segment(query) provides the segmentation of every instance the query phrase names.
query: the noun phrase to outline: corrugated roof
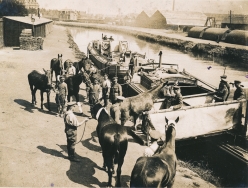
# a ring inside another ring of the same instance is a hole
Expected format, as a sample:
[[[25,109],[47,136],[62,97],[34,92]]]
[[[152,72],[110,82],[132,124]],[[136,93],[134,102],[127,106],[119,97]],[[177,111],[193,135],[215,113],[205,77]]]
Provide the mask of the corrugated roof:
[[[164,17],[166,18],[167,24],[178,25],[185,25],[200,26],[204,26],[206,21],[207,17],[206,15],[200,12],[177,11],[159,10]]]
[[[52,20],[41,17],[42,18],[37,17],[33,17],[35,20],[34,24],[32,21],[31,23],[31,17],[29,16],[22,17],[20,16],[4,16],[4,18],[5,18],[16,21],[32,25],[38,25],[46,23],[52,22]]]

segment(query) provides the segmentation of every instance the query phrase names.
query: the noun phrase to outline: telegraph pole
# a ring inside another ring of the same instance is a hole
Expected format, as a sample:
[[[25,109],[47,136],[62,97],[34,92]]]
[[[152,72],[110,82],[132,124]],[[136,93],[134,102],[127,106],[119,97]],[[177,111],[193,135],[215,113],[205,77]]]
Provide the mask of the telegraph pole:
[[[229,15],[230,19],[230,25],[231,23],[231,15],[232,11],[230,9],[230,17]]]

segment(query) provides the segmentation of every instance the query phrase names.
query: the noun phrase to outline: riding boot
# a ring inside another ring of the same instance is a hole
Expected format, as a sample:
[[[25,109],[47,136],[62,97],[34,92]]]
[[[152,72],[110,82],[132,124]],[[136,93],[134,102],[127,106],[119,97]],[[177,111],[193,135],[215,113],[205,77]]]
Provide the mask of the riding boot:
[[[75,158],[75,149],[71,149],[71,155],[69,155],[69,159],[70,161],[79,162],[80,160]]]

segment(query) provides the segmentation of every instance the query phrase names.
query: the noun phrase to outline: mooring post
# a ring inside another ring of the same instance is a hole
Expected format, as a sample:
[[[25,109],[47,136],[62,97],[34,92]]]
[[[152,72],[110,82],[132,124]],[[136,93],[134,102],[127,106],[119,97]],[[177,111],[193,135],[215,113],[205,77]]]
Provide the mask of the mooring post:
[[[159,68],[161,68],[162,64],[162,51],[160,51],[159,54],[160,58],[159,56]]]

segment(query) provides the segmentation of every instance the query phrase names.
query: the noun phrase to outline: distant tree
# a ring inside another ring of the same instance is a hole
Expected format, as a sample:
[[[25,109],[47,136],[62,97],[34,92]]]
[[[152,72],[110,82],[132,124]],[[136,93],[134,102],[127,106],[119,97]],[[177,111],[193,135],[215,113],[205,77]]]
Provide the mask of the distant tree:
[[[15,0],[3,0],[1,1],[0,2],[0,17],[7,16],[24,16],[28,15],[28,11],[23,4],[22,5],[19,1]]]
[[[28,14],[33,14],[37,15],[38,14],[38,10],[34,8],[29,8],[28,10]]]

